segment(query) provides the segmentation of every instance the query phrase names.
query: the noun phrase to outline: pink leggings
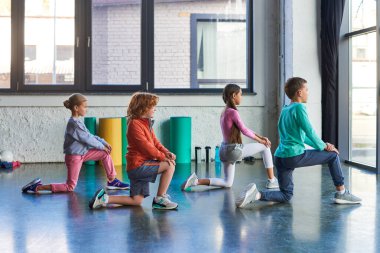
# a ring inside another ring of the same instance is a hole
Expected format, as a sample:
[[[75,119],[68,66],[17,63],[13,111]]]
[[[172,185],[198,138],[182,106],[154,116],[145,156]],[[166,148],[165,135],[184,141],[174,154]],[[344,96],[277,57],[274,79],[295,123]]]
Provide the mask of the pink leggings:
[[[108,180],[112,180],[116,176],[116,172],[114,166],[111,156],[104,150],[91,149],[84,155],[65,155],[65,162],[67,169],[67,179],[66,183],[55,184],[51,184],[52,192],[70,192],[75,189],[83,162],[90,160],[101,160],[104,168],[106,172]]]

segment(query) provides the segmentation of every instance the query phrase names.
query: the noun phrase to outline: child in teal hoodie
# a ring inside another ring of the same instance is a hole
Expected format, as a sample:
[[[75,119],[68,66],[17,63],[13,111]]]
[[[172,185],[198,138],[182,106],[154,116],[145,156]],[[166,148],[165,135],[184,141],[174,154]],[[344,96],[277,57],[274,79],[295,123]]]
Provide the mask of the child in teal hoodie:
[[[342,171],[337,149],[332,144],[323,142],[315,132],[309,120],[305,104],[308,99],[308,90],[307,81],[298,77],[294,77],[287,80],[285,87],[285,94],[291,99],[291,103],[283,108],[280,117],[278,124],[278,129],[280,137],[280,143],[274,154],[274,161],[277,171],[280,191],[267,191],[259,192],[254,183],[249,184],[236,202],[237,207],[243,208],[249,203],[260,200],[279,202],[286,202],[292,200],[294,184],[292,175],[295,168],[324,164],[328,165],[333,182],[337,190],[333,199],[336,204],[357,204],[361,202],[361,199],[351,194],[344,186],[344,177]],[[305,144],[311,146],[314,150],[305,150]]]

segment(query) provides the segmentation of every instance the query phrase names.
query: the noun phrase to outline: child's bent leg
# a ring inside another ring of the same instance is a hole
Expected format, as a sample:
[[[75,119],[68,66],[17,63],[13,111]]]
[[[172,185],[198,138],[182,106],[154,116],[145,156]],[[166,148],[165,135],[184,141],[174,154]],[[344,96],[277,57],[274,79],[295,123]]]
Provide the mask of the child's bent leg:
[[[235,163],[225,162],[223,162],[223,165],[225,177],[224,179],[220,178],[210,178],[209,181],[209,185],[211,186],[226,187],[228,188],[232,186],[233,184],[235,172]]]
[[[309,166],[323,164],[328,164],[329,170],[335,186],[339,191],[339,189],[343,190],[344,188],[344,178],[338,154],[334,152],[322,151],[310,150],[306,150],[302,158],[298,163],[299,163],[299,167]]]
[[[76,186],[83,161],[83,157],[79,155],[66,155],[65,158],[65,162],[67,169],[67,179],[66,183],[56,184],[51,184],[51,191],[54,192],[69,192],[74,190]]]
[[[263,159],[264,166],[267,170],[267,175],[269,180],[274,178],[273,165],[273,160],[270,148],[269,148],[264,145],[260,143],[248,143],[250,144],[245,144],[243,148],[243,157],[253,156],[255,154],[260,153]]]
[[[93,160],[99,160],[102,162],[103,168],[104,168],[109,182],[113,181],[116,177],[116,172],[113,161],[111,157],[107,152],[103,150],[91,149],[85,154],[83,159],[84,161]]]
[[[344,186],[344,178],[343,173],[341,167],[339,156],[334,152],[328,152],[332,158],[328,164],[330,173],[333,180],[335,186],[338,191],[341,191],[345,189]]]
[[[266,147],[261,153],[263,160],[264,165],[267,170],[267,173],[268,179],[273,179],[275,178],[274,174],[273,165],[273,161],[271,152],[270,148]]]
[[[266,191],[260,192],[261,194],[261,200],[271,201],[278,202],[285,202],[290,201],[293,195],[293,192],[294,186],[292,174],[294,170],[294,168],[289,168],[280,166],[277,162],[276,165],[278,174],[278,178],[280,189],[280,191]]]
[[[158,173],[161,174],[160,182],[159,185],[157,193],[157,196],[162,196],[167,193],[167,190],[169,186],[173,176],[175,170],[175,166],[173,164],[166,162],[160,162],[160,167],[159,165]]]
[[[142,202],[144,198],[144,196],[140,195],[136,195],[131,197],[127,196],[117,195],[108,195],[108,204],[112,204],[127,205],[141,205]]]
[[[50,185],[43,185],[37,186],[36,191],[52,191],[52,185],[48,184]]]

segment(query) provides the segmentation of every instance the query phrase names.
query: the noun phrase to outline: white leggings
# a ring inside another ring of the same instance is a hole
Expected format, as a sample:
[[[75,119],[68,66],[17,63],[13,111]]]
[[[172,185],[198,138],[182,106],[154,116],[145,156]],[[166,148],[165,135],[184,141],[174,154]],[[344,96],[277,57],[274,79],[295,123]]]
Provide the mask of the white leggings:
[[[265,146],[265,145],[258,143],[250,143],[248,144],[244,144],[242,153],[242,157],[244,158],[249,156],[253,156],[255,154],[260,152],[263,159],[264,164],[265,168],[270,169],[268,168],[273,168],[273,164],[272,155],[270,149]],[[232,164],[229,162],[223,162],[224,173],[225,177],[224,179],[220,178],[210,178],[210,186],[229,187],[231,187],[233,183],[234,179],[235,171],[235,164],[236,163]]]

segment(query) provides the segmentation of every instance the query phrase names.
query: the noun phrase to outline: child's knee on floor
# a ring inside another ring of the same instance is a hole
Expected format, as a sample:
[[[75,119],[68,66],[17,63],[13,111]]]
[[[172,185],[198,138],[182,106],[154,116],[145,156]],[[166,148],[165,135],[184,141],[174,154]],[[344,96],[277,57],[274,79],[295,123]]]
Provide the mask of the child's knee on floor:
[[[287,192],[283,192],[285,200],[287,201],[285,202],[288,202],[292,199],[293,195],[293,193]]]
[[[134,200],[136,204],[137,205],[141,205],[143,201],[144,197],[143,195],[136,195],[132,197]]]
[[[76,184],[68,184],[67,188],[68,192],[73,192],[76,186]]]

